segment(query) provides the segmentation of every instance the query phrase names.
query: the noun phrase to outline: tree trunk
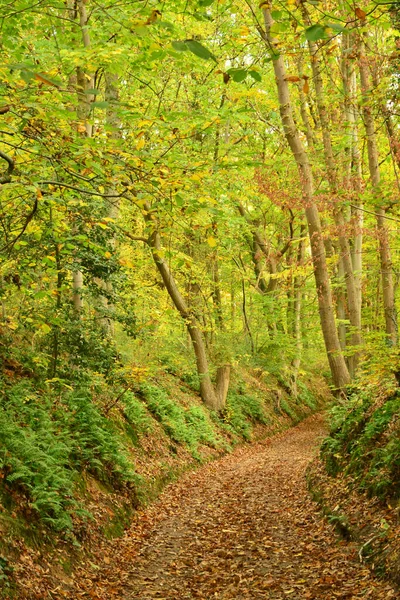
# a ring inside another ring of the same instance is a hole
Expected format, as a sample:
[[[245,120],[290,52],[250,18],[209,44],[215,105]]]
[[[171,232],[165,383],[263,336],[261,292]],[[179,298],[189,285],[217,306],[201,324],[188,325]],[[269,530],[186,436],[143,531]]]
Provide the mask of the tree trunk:
[[[184,321],[191,339],[195,355],[198,375],[200,382],[200,394],[203,401],[208,408],[217,411],[223,409],[222,398],[215,389],[211,380],[206,349],[202,333],[195,317],[181,294],[167,263],[162,256],[162,250],[160,234],[154,227],[155,224],[152,217],[150,206],[145,206],[145,220],[150,226],[151,231],[148,242],[150,246],[155,264],[161,276],[165,286],[171,299]]]
[[[343,265],[343,261],[339,258],[338,267],[338,289],[336,302],[337,304],[337,314],[339,322],[338,325],[338,330],[339,338],[342,350],[345,351],[347,344],[347,330],[345,322],[346,318],[346,311],[345,294],[343,288],[344,279],[345,275]]]
[[[225,330],[222,307],[222,303],[219,270],[218,253],[215,249],[211,256],[211,267],[213,283],[212,296],[214,306],[215,318],[216,323],[221,332]]]
[[[109,103],[106,112],[106,122],[108,129],[108,138],[111,140],[117,140],[121,139],[122,132],[121,127],[121,122],[116,110],[116,104],[119,100],[118,79],[117,75],[110,73],[105,73],[105,101]],[[107,217],[112,219],[115,224],[118,220],[120,209],[120,198],[118,197],[114,186],[111,184],[106,187],[106,193],[110,196],[107,200]],[[107,295],[101,296],[101,304],[106,313],[113,313],[114,305],[106,298],[113,295],[114,291],[113,286],[111,281],[105,281],[97,278],[96,282],[100,289],[104,290]],[[111,314],[102,319],[102,324],[105,331],[109,336],[113,337],[115,333],[114,321]],[[111,241],[112,249],[116,250],[117,243],[115,233]]]
[[[385,220],[386,213],[383,207],[376,208],[382,286],[385,323],[385,328],[388,342],[392,345],[397,345],[397,318],[395,304],[391,255],[388,229]],[[365,52],[364,42],[360,41],[360,52],[359,65],[362,95],[363,95],[363,109],[364,121],[367,139],[368,162],[370,175],[375,197],[378,199],[380,194],[380,178],[379,159],[374,120],[370,104],[371,90],[369,78],[367,58]]]
[[[349,318],[352,329],[351,338],[351,346],[357,346],[361,345],[361,317],[360,306],[358,302],[349,242],[346,232],[347,227],[342,208],[337,202],[338,192],[337,172],[338,168],[334,156],[330,131],[329,115],[327,110],[320,65],[320,53],[314,41],[308,41],[318,114],[320,122],[323,142],[324,155],[331,195],[336,205],[333,211],[334,220],[337,227],[341,261],[343,266],[349,312]],[[306,6],[301,4],[304,21],[307,26],[311,25]],[[358,355],[354,352],[351,362],[352,366],[351,375],[353,375],[357,363]]]
[[[89,89],[94,88],[93,77],[88,77],[81,67],[77,67],[76,74],[76,91],[78,99],[77,114],[79,120],[85,127],[86,136],[91,138],[92,132],[92,127],[88,120],[92,99],[90,94],[84,93]],[[87,0],[78,0],[76,4],[69,3],[69,10],[79,18],[79,24],[82,36],[83,47],[88,48],[90,45],[90,38],[87,25],[88,21],[88,17],[86,9]],[[79,270],[73,273],[73,304],[76,314],[79,315],[83,307],[82,293],[83,285],[83,273]]]
[[[364,215],[363,210],[363,204],[361,198],[361,189],[362,174],[361,153],[359,148],[358,129],[358,119],[357,96],[356,92],[357,86],[354,58],[356,52],[354,34],[343,35],[342,72],[342,77],[344,92],[344,122],[347,129],[347,141],[345,155],[345,173],[344,182],[348,193],[352,199],[351,213],[353,229],[353,240],[351,252],[356,299],[361,322],[362,293],[362,260],[363,226]]]
[[[216,380],[216,392],[219,403],[220,408],[224,407],[226,403],[226,400],[229,388],[231,368],[231,365],[223,365],[217,369]]]
[[[300,139],[299,133],[294,122],[283,56],[279,54],[274,44],[270,31],[273,22],[269,8],[262,8],[266,27],[266,41],[268,46],[275,54],[272,61],[275,73],[282,121],[286,138],[298,166],[301,185],[306,208],[305,209],[311,247],[318,301],[320,320],[329,363],[335,388],[340,392],[350,381],[350,376],[342,354],[336,328],[325,251],[318,210],[315,204],[312,173],[307,154]]]
[[[73,304],[76,314],[80,313],[83,307],[82,293],[83,285],[83,275],[81,271],[77,271],[73,273]]]
[[[293,371],[291,376],[293,393],[297,397],[297,377],[301,362],[301,358],[303,349],[302,336],[301,318],[303,295],[303,277],[296,275],[293,283],[294,305],[294,311],[293,334],[296,345],[296,352],[291,364]],[[300,240],[297,258],[297,266],[301,266],[304,264],[305,254],[305,243],[303,238],[305,233],[305,224],[302,224],[300,230]]]
[[[311,126],[307,111],[307,99],[305,89],[309,88],[308,87],[308,80],[303,78],[303,65],[301,55],[298,61],[298,70],[300,79],[299,88],[300,112],[304,128],[304,132],[306,136],[307,144],[309,150],[314,150],[314,132]]]

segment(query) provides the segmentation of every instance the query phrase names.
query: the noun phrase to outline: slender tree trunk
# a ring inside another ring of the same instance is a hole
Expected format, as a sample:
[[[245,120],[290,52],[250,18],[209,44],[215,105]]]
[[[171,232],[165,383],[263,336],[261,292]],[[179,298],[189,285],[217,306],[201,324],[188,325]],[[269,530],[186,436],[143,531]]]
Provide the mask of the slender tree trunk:
[[[299,88],[300,112],[304,128],[307,141],[307,145],[309,150],[314,150],[314,132],[311,125],[307,111],[307,95],[306,91],[309,86],[308,82],[308,78],[304,78],[303,71],[303,63],[301,55],[298,61],[298,70],[300,79]]]
[[[55,307],[56,311],[56,317],[58,317],[62,303],[62,288],[63,280],[61,259],[59,243],[55,243],[55,253],[57,272],[56,299],[56,303]],[[49,374],[51,378],[56,377],[57,373],[58,363],[59,347],[60,327],[56,324],[53,329],[53,347],[51,364],[49,370]]]
[[[268,286],[265,280],[264,274],[263,263],[262,257],[263,255],[262,251],[253,233],[252,247],[251,251],[252,255],[252,259],[254,266],[254,271],[256,279],[256,287],[259,292],[264,295],[268,293]]]
[[[220,286],[219,264],[218,257],[218,252],[216,249],[211,255],[211,268],[213,283],[212,297],[215,309],[215,320],[218,327],[221,331],[225,330],[223,317],[221,291]],[[214,170],[218,165],[221,136],[220,124],[218,124],[216,131],[213,160],[214,160]],[[222,94],[219,109],[220,111],[223,107],[226,99],[226,90],[224,90]],[[218,226],[217,222],[213,221],[212,226],[216,233],[217,232]]]
[[[225,329],[222,307],[222,302],[220,281],[219,268],[218,256],[218,252],[216,250],[212,253],[211,260],[211,265],[213,284],[212,293],[212,297],[214,305],[215,316],[215,320],[220,331],[224,331]]]
[[[236,301],[235,286],[234,284],[235,280],[233,272],[231,274],[230,296],[230,321],[231,325],[230,327],[230,331],[232,334],[235,330],[236,310]]]
[[[231,369],[231,365],[223,365],[217,369],[216,380],[216,392],[218,400],[220,407],[224,407],[226,403],[226,400],[229,389],[230,377]]]
[[[80,271],[75,271],[73,274],[73,304],[75,312],[78,315],[81,311],[83,307],[82,291],[83,289],[83,273]]]
[[[251,330],[247,312],[246,292],[245,285],[245,281],[242,276],[242,309],[244,324],[245,331],[247,332],[249,338],[251,349],[251,353],[254,354],[255,352],[255,348],[253,336]]]
[[[281,117],[286,138],[298,166],[300,179],[305,205],[305,213],[307,221],[311,247],[318,301],[320,319],[329,363],[335,388],[340,391],[350,382],[350,376],[342,354],[337,333],[332,302],[332,298],[319,213],[314,200],[313,177],[307,154],[303,146],[296,126],[294,122],[288,85],[283,57],[277,50],[270,33],[270,29],[273,22],[269,8],[262,8],[266,29],[266,42],[275,54],[272,62],[274,69],[278,91]]]
[[[393,345],[397,345],[397,318],[395,305],[392,266],[388,227],[385,220],[386,212],[383,207],[377,207],[376,213],[380,258],[381,275],[382,285],[385,322],[385,329],[389,343]],[[375,129],[375,125],[370,102],[371,92],[368,64],[364,44],[361,40],[360,49],[359,68],[360,72],[361,88],[363,96],[363,114],[367,140],[368,162],[371,181],[375,197],[378,199],[380,195],[380,175],[378,150]]]
[[[294,306],[294,313],[293,334],[296,346],[296,352],[291,364],[293,371],[291,375],[293,392],[296,397],[297,393],[297,377],[300,366],[303,349],[301,320],[303,296],[303,277],[299,275],[296,275],[293,284]],[[306,228],[304,224],[302,224],[300,230],[300,239],[297,257],[297,266],[301,266],[304,264],[306,244],[305,246],[304,236]]]
[[[238,206],[239,213],[251,227],[252,238],[249,238],[249,242],[256,280],[256,289],[265,296],[274,292],[278,285],[278,279],[270,276],[277,272],[277,267],[276,260],[270,255],[269,246],[266,239],[260,234],[256,223],[250,219],[243,205],[239,201]],[[272,311],[269,311],[267,317],[267,325],[269,332],[272,336],[276,334],[277,330],[276,315],[272,314],[273,319],[271,323],[271,315]],[[265,259],[265,263],[269,265],[269,279],[267,284],[265,276],[264,262],[262,256]],[[254,341],[251,335],[250,328],[245,327],[247,331],[250,332],[249,337],[254,347]]]
[[[5,323],[6,321],[7,314],[6,305],[3,294],[4,294],[4,279],[3,275],[0,275],[0,292],[1,312],[1,319],[2,323]]]
[[[93,81],[93,77],[87,75],[80,66],[76,72],[76,88],[78,99],[77,114],[80,124],[84,126],[86,136],[91,138],[92,132],[92,127],[89,121],[89,117],[92,99],[90,94],[84,93],[89,89],[93,89],[94,85]],[[87,0],[77,0],[75,5],[69,1],[69,9],[75,15],[77,10],[77,15],[82,36],[82,40],[84,48],[90,48],[90,38],[88,28],[88,17],[86,8]],[[73,304],[76,314],[79,315],[83,307],[82,293],[83,287],[83,273],[78,269],[73,275]]]
[[[352,327],[351,340],[351,346],[359,346],[361,342],[361,314],[357,296],[349,241],[345,231],[348,227],[343,214],[343,210],[338,201],[337,165],[334,156],[330,131],[330,122],[326,104],[318,48],[314,41],[308,41],[318,114],[321,127],[326,168],[332,198],[335,204],[333,215],[337,229],[340,252],[340,259],[342,263],[347,294],[347,300],[349,311],[349,319]],[[307,26],[311,25],[306,6],[301,4],[304,21]],[[356,352],[352,357],[350,373],[353,377],[358,356]]]
[[[151,212],[150,206],[145,206],[145,220],[149,224],[150,234],[148,242],[150,246],[154,261],[170,297],[185,323],[193,346],[200,383],[200,394],[203,401],[208,408],[217,411],[223,409],[223,403],[226,398],[225,390],[226,386],[226,372],[224,378],[224,384],[220,383],[220,388],[216,390],[211,380],[207,355],[206,348],[201,330],[196,319],[179,290],[179,289],[167,263],[162,256],[161,236],[156,228]]]
[[[363,226],[364,215],[361,197],[362,168],[361,155],[359,147],[358,128],[357,87],[357,82],[354,59],[356,52],[354,34],[348,34],[343,37],[342,72],[342,77],[344,92],[344,121],[347,132],[347,143],[345,155],[345,186],[352,201],[351,213],[354,236],[351,254],[357,303],[361,322],[362,292],[362,260]]]
[[[343,262],[340,258],[338,264],[338,284],[339,286],[337,294],[337,314],[339,322],[338,325],[338,331],[341,347],[343,351],[346,349],[347,343],[347,330],[345,322],[346,320],[346,302],[344,290],[343,288],[345,275],[344,271]]]
[[[119,100],[118,76],[111,73],[105,73],[105,101],[109,103],[106,112],[106,122],[108,129],[108,136],[109,140],[114,141],[121,139],[122,132],[121,123],[117,111],[116,105]],[[118,221],[120,209],[120,199],[117,197],[115,188],[112,183],[107,186],[106,193],[110,195],[107,199],[107,217],[115,223]],[[111,281],[107,281],[97,278],[96,282],[100,289],[104,291],[106,295],[101,297],[101,303],[103,308],[106,313],[112,313],[114,308],[113,304],[107,299],[114,295],[114,289]],[[115,333],[115,328],[113,319],[111,314],[108,314],[102,321],[103,328],[107,334],[113,337]],[[114,251],[116,250],[117,242],[115,234],[111,241],[111,245]]]

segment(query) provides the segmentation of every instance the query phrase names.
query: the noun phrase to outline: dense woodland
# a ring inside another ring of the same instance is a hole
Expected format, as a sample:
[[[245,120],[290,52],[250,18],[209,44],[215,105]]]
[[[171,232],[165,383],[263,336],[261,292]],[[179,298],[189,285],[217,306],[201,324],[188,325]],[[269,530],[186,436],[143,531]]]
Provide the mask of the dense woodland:
[[[254,424],[270,422],[262,391],[247,379],[248,372],[270,392],[271,414],[284,414],[295,422],[322,404],[311,378],[323,374],[335,398],[331,434],[322,446],[329,474],[351,473],[358,487],[380,498],[400,500],[400,488],[398,306],[400,195],[400,3],[381,1],[276,0],[258,3],[245,0],[109,0],[1,0],[0,129],[0,360],[0,496],[7,535],[20,535],[27,521],[38,520],[44,536],[63,536],[77,544],[85,512],[79,497],[85,472],[140,503],[141,482],[128,446],[150,433],[153,417],[173,443],[188,448],[192,458],[199,461],[198,443],[224,451],[242,439],[250,439]],[[180,406],[174,400],[176,385],[202,400]],[[0,580],[10,582],[7,558],[0,557]]]

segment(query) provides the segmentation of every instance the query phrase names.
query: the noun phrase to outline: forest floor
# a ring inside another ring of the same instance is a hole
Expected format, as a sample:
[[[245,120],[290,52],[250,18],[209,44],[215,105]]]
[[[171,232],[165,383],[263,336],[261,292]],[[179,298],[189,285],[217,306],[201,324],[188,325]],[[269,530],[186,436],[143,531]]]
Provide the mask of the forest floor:
[[[318,442],[325,432],[322,418],[314,415],[294,428],[255,445],[238,448],[232,454],[185,475],[179,482],[169,485],[156,503],[137,514],[131,527],[122,538],[116,539],[99,548],[90,569],[83,565],[74,574],[69,590],[55,589],[48,598],[78,598],[134,600],[161,599],[175,600],[198,599],[204,600],[285,599],[299,600],[348,599],[382,599],[399,598],[399,593],[388,583],[374,578],[367,566],[360,564],[356,546],[338,538],[332,526],[322,517],[307,491],[305,469],[315,455]]]

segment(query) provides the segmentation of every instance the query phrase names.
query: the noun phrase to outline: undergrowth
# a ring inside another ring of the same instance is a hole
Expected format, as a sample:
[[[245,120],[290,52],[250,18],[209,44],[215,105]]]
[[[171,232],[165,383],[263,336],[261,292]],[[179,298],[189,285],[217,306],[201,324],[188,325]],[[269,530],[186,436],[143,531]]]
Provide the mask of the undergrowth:
[[[112,421],[103,416],[93,401],[91,391],[85,387],[60,396],[48,389],[36,389],[31,380],[23,380],[4,389],[0,398],[0,465],[4,490],[19,490],[27,499],[24,510],[30,513],[36,513],[45,524],[60,532],[73,529],[73,515],[84,515],[85,511],[75,497],[77,475],[84,470],[91,473],[98,479],[117,487],[135,479],[134,471],[123,446],[120,434]]]
[[[161,424],[168,436],[175,442],[186,445],[190,450],[194,458],[199,458],[198,447],[201,443],[215,448],[219,446],[221,442],[217,433],[204,407],[193,405],[186,409],[169,397],[165,390],[152,384],[146,383],[141,386],[141,391],[145,400],[148,409]]]
[[[251,434],[254,423],[259,422],[267,425],[268,421],[262,402],[253,394],[248,394],[240,385],[237,390],[229,392],[227,399],[226,407],[223,414],[223,423],[228,430],[242,437],[247,440],[251,440]]]
[[[361,390],[356,390],[347,402],[334,407],[331,413],[331,432],[322,445],[321,453],[329,474],[335,476],[340,472],[353,475],[359,488],[382,499],[400,499],[400,391],[393,391],[388,395],[382,395],[382,391],[377,386]]]
[[[10,518],[14,514],[21,524],[33,522],[41,533],[52,530],[73,540],[77,530],[82,531],[82,522],[92,517],[85,507],[85,474],[89,474],[102,484],[106,491],[123,491],[134,503],[141,502],[147,483],[134,471],[133,454],[136,447],[140,448],[143,437],[159,435],[156,420],[165,433],[166,453],[177,454],[179,446],[199,462],[210,455],[206,447],[219,451],[228,451],[241,440],[251,440],[254,426],[258,423],[269,424],[273,416],[273,401],[258,391],[253,391],[239,376],[232,383],[225,409],[219,414],[208,411],[203,405],[188,398],[187,389],[176,376],[167,381],[165,373],[156,377],[135,370],[132,380],[115,377],[111,384],[103,374],[86,372],[78,378],[74,388],[71,381],[55,378],[47,381],[31,377],[3,378],[0,396],[0,501]],[[294,421],[298,422],[296,401],[282,399],[280,414],[287,413]],[[185,386],[191,379],[186,371]],[[154,487],[158,489],[162,483],[161,479]],[[173,477],[174,473],[168,471],[168,478]],[[307,388],[300,390],[306,396]]]

